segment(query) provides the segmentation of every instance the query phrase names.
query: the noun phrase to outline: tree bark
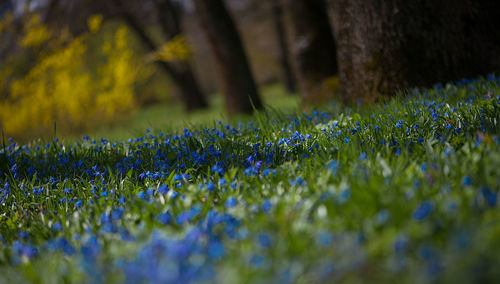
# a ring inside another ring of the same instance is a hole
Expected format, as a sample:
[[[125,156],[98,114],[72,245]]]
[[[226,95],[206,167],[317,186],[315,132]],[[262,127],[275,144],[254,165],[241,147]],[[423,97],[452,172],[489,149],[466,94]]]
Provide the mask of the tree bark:
[[[208,107],[207,101],[199,86],[190,66],[188,62],[181,61],[169,62],[158,60],[154,62],[170,77],[178,90],[179,96],[178,96],[187,112]],[[150,35],[149,36],[143,24],[136,18],[131,10],[126,4],[134,4],[132,3],[127,3],[123,0],[114,0],[104,2],[108,10],[115,16],[120,16],[131,30],[137,35],[148,51],[152,52],[157,51],[158,46]],[[155,0],[153,3],[157,6],[155,10],[158,11],[158,19],[164,33],[164,37],[169,40],[181,33],[178,10],[170,10],[163,14],[160,12],[165,12],[164,8],[171,0]],[[164,28],[166,21],[174,24],[178,28],[167,32]],[[165,17],[173,17],[169,19],[162,19]]]
[[[337,74],[336,46],[335,41],[328,17],[326,3],[322,0],[290,0],[288,5],[293,25],[294,33],[294,53],[297,69],[297,75],[299,82],[299,86],[303,102],[307,104],[319,104],[333,97],[333,90],[331,86],[331,80],[333,76]]]
[[[182,21],[181,17],[180,8],[176,5],[170,0],[154,0],[155,6],[158,16],[159,23],[163,33],[167,40],[171,40],[176,36],[182,33],[181,23]]]
[[[216,60],[216,66],[218,73],[221,87],[225,100],[226,109],[229,114],[240,113],[251,113],[254,107],[258,109],[262,108],[262,103],[259,96],[256,84],[253,77],[241,39],[231,16],[222,0],[194,0],[196,11],[202,27],[206,34],[213,53]]]
[[[486,74],[493,71],[500,66],[500,5],[499,1],[477,0],[424,0],[416,1],[394,0],[333,0],[339,65],[343,100],[347,102],[357,101],[372,102],[385,95],[394,95],[399,90],[417,86],[428,86],[438,82],[442,82]]]
[[[188,62],[181,61],[173,62],[168,62],[157,60],[156,64],[166,72],[172,79],[180,93],[179,97],[183,104],[185,111],[190,112],[195,110],[207,108],[208,104],[204,94],[203,94]],[[124,13],[123,17],[128,26],[132,29],[141,40],[149,51],[153,52],[157,50],[157,46],[138,21],[130,13]],[[174,33],[173,30],[166,31],[164,26],[164,31],[165,37],[169,40],[181,33],[180,32],[180,26]],[[179,27],[179,22],[175,24]]]
[[[181,99],[184,103],[186,110],[188,111],[209,107],[206,99],[201,90],[190,65],[188,62],[176,62],[171,64],[173,64],[177,74],[174,76],[176,81],[179,82],[179,88],[181,91]],[[164,36],[167,41],[171,40],[177,36],[182,34],[181,19],[182,14],[179,6],[174,4],[171,0],[154,0],[158,14],[159,23]]]
[[[291,65],[289,61],[289,55],[288,44],[286,38],[286,31],[284,27],[282,0],[273,0],[271,4],[272,13],[273,21],[275,32],[277,38],[281,69],[282,73],[282,79],[285,85],[286,90],[290,93],[294,93],[297,91],[296,82]]]

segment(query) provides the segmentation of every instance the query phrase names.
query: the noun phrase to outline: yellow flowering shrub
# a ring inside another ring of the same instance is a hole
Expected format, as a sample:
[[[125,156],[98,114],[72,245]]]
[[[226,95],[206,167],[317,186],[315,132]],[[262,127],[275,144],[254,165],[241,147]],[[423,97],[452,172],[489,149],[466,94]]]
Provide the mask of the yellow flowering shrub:
[[[40,22],[39,14],[35,14],[29,18],[27,22],[24,26],[25,30],[25,34],[21,41],[21,47],[33,47],[38,46],[44,43],[50,39],[52,35],[48,28]]]
[[[148,59],[150,61],[154,61],[158,60],[167,62],[172,61],[178,60],[183,61],[187,61],[190,57],[192,52],[189,45],[186,40],[185,36],[179,35],[168,41],[160,46],[157,51],[150,54]]]
[[[101,53],[98,60],[89,55],[88,48],[89,37],[96,33],[101,25],[102,17],[96,16],[90,18],[88,22],[90,32],[71,39],[65,43],[39,53],[36,63],[25,75],[17,78],[11,78],[8,88],[9,95],[0,101],[0,126],[8,136],[31,136],[22,134],[29,133],[44,134],[40,131],[50,132],[55,122],[58,129],[78,129],[82,130],[94,124],[108,120],[120,114],[133,111],[136,106],[135,99],[135,88],[138,82],[144,82],[151,74],[151,70],[141,58],[137,57],[129,45],[129,37],[127,29],[123,27],[118,28],[109,40],[101,42]],[[33,25],[34,30],[27,30],[20,44],[25,48],[34,47],[47,40],[47,33],[51,37],[50,31],[37,21],[36,16],[34,20],[30,20],[27,25]],[[5,78],[8,74],[2,72],[0,82],[7,82]],[[35,31],[40,31],[41,35],[34,35]]]
[[[103,20],[103,16],[101,15],[92,15],[88,20],[87,22],[90,32],[93,33],[97,32],[99,30]]]

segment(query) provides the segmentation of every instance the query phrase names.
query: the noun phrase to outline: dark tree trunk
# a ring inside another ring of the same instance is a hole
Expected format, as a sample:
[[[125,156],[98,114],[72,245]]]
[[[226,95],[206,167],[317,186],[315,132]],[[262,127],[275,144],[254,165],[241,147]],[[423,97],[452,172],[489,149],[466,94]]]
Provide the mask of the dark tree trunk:
[[[187,111],[205,108],[209,106],[198,84],[191,67],[188,62],[179,61],[172,64],[176,74],[171,75],[178,84],[181,92],[181,99],[183,102]],[[158,14],[159,22],[164,36],[167,41],[172,39],[182,34],[182,30],[181,23],[182,23],[180,7],[172,2],[171,0],[154,0]]]
[[[156,64],[166,72],[173,80],[181,94],[180,97],[187,112],[208,107],[207,102],[201,91],[188,63],[186,62],[179,62],[171,63],[163,61],[156,61]],[[148,36],[146,32],[132,15],[128,14],[123,14],[124,18],[129,27],[134,31],[144,44],[148,50],[153,51],[157,49],[153,40]]]
[[[331,80],[337,72],[336,47],[332,29],[328,17],[326,4],[324,0],[290,0],[288,4],[294,31],[294,44],[293,48],[297,67],[297,74],[301,95],[304,103],[309,104],[317,104],[325,101],[333,96],[333,90],[331,87]]]
[[[484,0],[423,0],[417,1],[395,0],[333,0],[342,96],[345,101],[361,100],[367,102],[374,102],[382,95],[394,95],[397,90],[415,86],[427,86],[434,83],[487,74],[500,66],[500,2]]]
[[[262,108],[262,103],[259,96],[256,84],[253,77],[240,36],[230,15],[223,1],[224,0],[194,0],[196,11],[202,27],[206,34],[216,60],[216,64],[223,94],[224,93],[226,109],[229,114],[240,113],[251,113],[253,109],[252,105],[258,109]]]
[[[0,1],[0,18],[2,18],[3,17],[5,13],[10,12],[12,11],[14,7],[13,6],[11,0],[2,0],[4,1]]]
[[[181,34],[181,24],[182,20],[180,16],[181,16],[181,12],[178,10],[181,8],[176,5],[170,0],[153,0],[156,6],[156,10],[158,14],[158,19],[162,30],[166,40],[171,40],[176,36]]]
[[[273,0],[271,4],[273,22],[278,43],[280,62],[282,74],[282,79],[285,85],[286,89],[289,93],[295,93],[297,89],[296,88],[296,83],[295,79],[289,59],[289,53],[288,46],[286,38],[286,31],[284,27],[283,11],[282,4],[282,0]]]
[[[185,111],[188,112],[208,107],[207,101],[200,88],[189,63],[184,61],[168,62],[157,60],[156,64],[169,75],[176,86],[180,94],[179,98],[183,103]],[[180,34],[181,31],[178,12],[169,0],[155,0],[156,8],[159,14],[159,19],[165,38],[169,40]],[[149,51],[154,52],[158,48],[153,39],[147,34],[146,30],[132,14],[125,10],[120,13],[127,24],[135,34],[139,37],[141,41]],[[115,0],[115,4],[123,8],[120,1],[124,0]]]

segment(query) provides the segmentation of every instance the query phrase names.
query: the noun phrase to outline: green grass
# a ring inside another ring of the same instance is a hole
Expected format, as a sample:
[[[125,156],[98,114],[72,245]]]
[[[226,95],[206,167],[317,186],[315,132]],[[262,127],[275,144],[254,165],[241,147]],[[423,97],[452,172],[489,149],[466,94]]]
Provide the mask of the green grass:
[[[99,138],[104,137],[110,140],[117,141],[121,141],[142,135],[146,129],[155,130],[163,130],[168,129],[177,130],[210,122],[215,122],[220,120],[226,123],[232,123],[240,121],[247,122],[254,118],[250,115],[237,115],[233,117],[228,117],[225,112],[222,98],[220,94],[213,94],[210,98],[210,108],[189,113],[185,112],[180,104],[176,103],[172,103],[168,104],[164,103],[144,107],[131,114],[130,117],[118,119],[102,125],[100,125],[88,130],[84,133],[60,133],[60,137],[66,137],[67,139],[76,140],[80,139],[82,135],[88,135],[92,137]],[[265,106],[267,108],[279,109],[284,112],[297,112],[299,109],[299,99],[298,95],[288,95],[281,85],[277,84],[262,86],[261,91]]]
[[[133,139],[115,142],[97,138],[20,145],[9,140],[0,152],[0,282],[17,283],[93,282],[98,283],[319,283],[336,281],[346,283],[497,283],[500,279],[500,208],[497,201],[500,188],[500,79],[490,75],[487,79],[467,80],[430,89],[416,90],[380,105],[361,106],[355,109],[332,104],[320,112],[287,114],[276,110],[258,113],[244,123],[203,122],[193,126],[146,132]],[[142,114],[137,127],[149,119]]]

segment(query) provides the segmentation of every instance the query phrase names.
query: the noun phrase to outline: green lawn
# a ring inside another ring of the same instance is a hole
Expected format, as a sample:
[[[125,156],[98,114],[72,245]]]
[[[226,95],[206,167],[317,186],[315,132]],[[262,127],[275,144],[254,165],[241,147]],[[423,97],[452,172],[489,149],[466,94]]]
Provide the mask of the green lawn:
[[[228,117],[225,113],[222,97],[218,94],[211,95],[210,109],[186,113],[183,110],[182,105],[178,104],[162,104],[147,106],[138,110],[127,119],[121,119],[90,129],[84,133],[61,133],[59,136],[72,140],[80,139],[82,135],[88,135],[95,138],[99,138],[103,137],[110,140],[119,141],[138,136],[143,135],[146,129],[162,131],[169,129],[181,129],[195,125],[204,124],[211,122],[215,123],[220,120],[225,123],[232,122],[245,122],[253,120],[253,116],[249,115],[237,115],[233,117]],[[283,112],[288,113],[297,112],[299,109],[300,99],[298,95],[288,95],[281,85],[277,84],[261,87],[262,97],[264,101],[266,108],[278,109]]]

